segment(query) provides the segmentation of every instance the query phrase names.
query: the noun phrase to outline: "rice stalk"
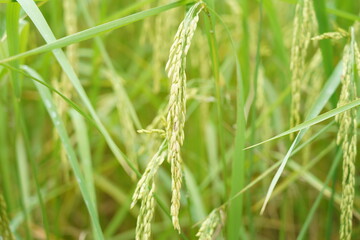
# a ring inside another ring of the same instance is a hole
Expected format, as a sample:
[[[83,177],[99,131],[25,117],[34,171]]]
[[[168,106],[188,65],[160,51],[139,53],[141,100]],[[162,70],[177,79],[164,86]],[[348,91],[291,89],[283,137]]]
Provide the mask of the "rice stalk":
[[[304,77],[305,69],[305,61],[308,47],[310,42],[311,36],[315,29],[315,15],[312,0],[300,0],[296,6],[294,24],[293,41],[292,39],[291,60],[290,64],[291,74],[292,94],[291,111],[290,122],[291,128],[299,124],[301,120],[300,114],[301,108],[301,84]]]
[[[339,129],[337,137],[337,144],[340,145],[343,151],[343,165],[342,188],[343,189],[341,202],[340,233],[340,240],[351,240],[352,227],[353,207],[355,192],[355,163],[357,148],[357,137],[356,133],[357,129],[357,119],[356,121],[357,114],[356,107],[336,116],[336,119],[339,124]],[[354,80],[355,52],[356,45],[354,37],[354,31],[352,28],[352,36],[351,43],[345,47],[344,52],[343,75],[341,80],[342,84],[342,87],[338,106],[342,106],[357,98],[356,97],[356,85]]]
[[[77,5],[75,1],[69,0],[63,0],[64,16],[64,24],[67,35],[75,34],[78,30],[77,25]],[[75,71],[79,70],[78,69],[78,44],[74,44],[67,46],[66,51],[67,58],[68,58]],[[70,98],[73,93],[72,86],[69,80],[64,72],[61,75],[61,79],[59,85],[59,89],[66,97]],[[68,110],[67,103],[60,98],[56,94],[55,97],[59,110],[60,115],[62,116],[67,113]]]
[[[77,26],[77,6],[75,1],[69,0],[63,0],[64,17],[63,15],[66,34],[69,35],[76,33],[78,31]],[[54,87],[64,94],[67,98],[71,99],[74,91],[71,83],[64,72],[62,72],[60,77],[60,81],[54,77]],[[78,57],[77,52],[78,48],[78,44],[73,44],[66,47],[66,55],[69,60],[75,71],[77,71],[78,67]],[[69,109],[67,104],[58,94],[53,94],[55,103],[58,107],[59,114],[62,118],[66,126],[67,121],[67,117],[66,116]],[[70,167],[67,159],[66,152],[63,146],[61,146],[60,153],[61,162],[64,169],[64,176],[66,180],[69,180],[69,171]],[[58,140],[58,135],[54,133],[54,140]]]
[[[170,97],[168,105],[167,122],[166,130],[168,145],[168,160],[171,165],[172,187],[171,212],[172,220],[174,228],[180,232],[180,226],[178,217],[180,206],[180,193],[182,181],[182,161],[180,153],[180,149],[184,141],[184,130],[186,111],[186,75],[185,71],[186,67],[186,57],[191,44],[192,38],[196,29],[199,18],[199,14],[203,7],[203,2],[198,2],[190,8],[184,19],[180,25],[175,36],[173,44],[170,49],[169,59],[165,68],[171,81]],[[197,10],[198,6],[201,9]]]
[[[6,204],[2,194],[0,192],[0,239],[9,240],[15,240],[15,239],[11,231],[8,217],[6,208]]]

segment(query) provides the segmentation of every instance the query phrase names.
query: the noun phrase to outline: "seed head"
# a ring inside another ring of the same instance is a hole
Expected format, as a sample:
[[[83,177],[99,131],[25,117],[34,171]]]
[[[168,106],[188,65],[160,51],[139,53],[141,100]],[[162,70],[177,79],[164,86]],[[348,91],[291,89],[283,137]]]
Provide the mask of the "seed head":
[[[355,166],[357,138],[356,134],[357,128],[357,123],[356,119],[357,115],[357,110],[353,108],[336,116],[336,119],[339,124],[339,129],[337,137],[337,142],[341,147],[343,151],[343,168],[342,187],[343,189],[340,210],[341,208],[340,229],[340,240],[351,240],[352,224],[352,219],[353,205],[355,193]],[[354,32],[352,28],[351,43],[345,47],[343,62],[343,75],[341,80],[342,86],[340,98],[338,104],[339,107],[344,105],[355,99],[356,99],[356,85],[354,79],[356,59],[356,43],[354,39]]]
[[[6,203],[1,193],[0,195],[0,239],[3,239],[1,238],[2,236],[4,240],[15,240],[15,239],[10,229],[10,226],[8,217],[6,209]]]
[[[196,236],[199,237],[199,240],[210,240],[214,239],[214,234],[216,230],[221,230],[219,229],[223,226],[225,219],[225,214],[222,208],[217,208],[212,211],[203,222]]]
[[[294,28],[292,45],[291,54],[291,58],[290,67],[292,75],[292,95],[291,112],[290,123],[292,128],[300,123],[301,95],[301,84],[304,77],[305,69],[305,60],[311,36],[315,29],[315,20],[314,11],[313,7],[312,0],[300,0],[296,6],[296,10],[294,22]]]
[[[170,96],[168,106],[167,123],[166,130],[168,145],[168,160],[171,164],[172,186],[171,213],[174,228],[180,232],[180,226],[178,217],[180,206],[180,194],[182,179],[182,171],[181,166],[182,161],[180,153],[180,149],[183,144],[184,138],[184,129],[186,113],[186,75],[185,71],[186,67],[186,57],[191,44],[192,38],[196,29],[199,18],[199,14],[203,8],[202,2],[199,2],[190,8],[184,19],[179,26],[178,30],[174,38],[174,41],[171,47],[168,61],[165,68],[171,83]],[[196,12],[196,11],[200,5],[200,9]]]

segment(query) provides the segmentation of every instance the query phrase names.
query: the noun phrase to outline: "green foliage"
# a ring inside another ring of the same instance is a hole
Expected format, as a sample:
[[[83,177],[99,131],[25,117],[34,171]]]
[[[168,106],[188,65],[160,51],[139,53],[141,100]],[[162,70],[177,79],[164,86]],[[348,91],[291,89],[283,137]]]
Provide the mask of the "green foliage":
[[[64,1],[0,0],[0,237],[22,239],[135,239],[168,239],[326,239],[339,239],[341,224],[346,227],[346,239],[360,239],[360,223],[358,180],[359,157],[356,153],[360,100],[351,89],[360,88],[360,55],[358,47],[360,36],[360,2],[335,0],[257,0],[198,1],[142,0],[135,1],[85,0]],[[344,71],[344,48],[351,45],[351,58]],[[342,168],[340,163],[347,155],[349,150],[354,161]],[[302,33],[302,19],[306,19],[306,25],[311,27],[310,36]],[[341,177],[351,170],[351,184],[342,184]],[[341,146],[336,140],[340,128],[343,139],[352,139],[351,146],[344,140]],[[342,201],[343,186],[347,186],[351,200]],[[295,111],[298,116],[296,126],[289,126],[291,115]],[[184,32],[173,38],[186,15]],[[298,10],[295,18],[296,3],[314,7]],[[298,81],[296,85],[291,83],[294,70]],[[292,100],[301,98],[293,109]],[[306,15],[312,8],[314,18]],[[339,220],[346,209],[346,219]],[[344,131],[350,121],[352,128]],[[169,67],[165,67],[170,53]],[[173,157],[167,162],[169,151]],[[298,34],[293,34],[295,24]],[[174,189],[172,178],[177,184]]]

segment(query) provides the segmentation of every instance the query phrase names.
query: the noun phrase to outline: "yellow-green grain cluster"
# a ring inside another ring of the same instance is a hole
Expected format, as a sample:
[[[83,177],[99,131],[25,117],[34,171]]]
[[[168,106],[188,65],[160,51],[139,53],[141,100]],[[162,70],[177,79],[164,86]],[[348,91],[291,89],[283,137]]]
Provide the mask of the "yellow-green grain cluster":
[[[9,221],[6,208],[6,203],[1,193],[0,195],[0,239],[9,240],[13,240],[15,239],[10,229]]]
[[[324,33],[318,36],[316,36],[310,39],[316,41],[320,40],[329,39],[334,39],[336,40],[344,38],[349,36],[349,34],[345,31],[341,29],[338,30],[340,31],[334,32],[330,32]]]
[[[144,192],[142,192],[143,196],[142,200],[139,214],[137,219],[136,232],[136,240],[145,240],[150,239],[151,233],[151,223],[155,209],[155,200],[153,195],[154,193],[155,188],[155,184],[153,181],[151,185],[147,187]]]
[[[355,56],[355,61],[357,68],[357,73],[359,77],[360,75],[360,52],[359,48],[357,44],[354,44]]]
[[[191,7],[179,27],[170,50],[169,60],[166,65],[166,70],[171,81],[170,99],[169,99],[166,130],[167,134],[168,148],[168,160],[171,165],[172,187],[171,214],[174,228],[180,231],[180,226],[178,217],[180,206],[180,194],[182,179],[182,161],[180,153],[180,149],[184,140],[184,128],[186,113],[186,75],[185,71],[186,65],[186,56],[190,47],[192,38],[196,29],[199,18],[199,14],[203,6],[201,2],[199,2],[192,7]],[[196,10],[200,7],[200,10]]]
[[[292,90],[292,95],[291,112],[290,121],[291,127],[299,124],[301,120],[300,114],[301,106],[301,97],[302,81],[304,76],[305,70],[305,61],[308,47],[310,42],[311,36],[315,29],[315,19],[313,5],[312,0],[301,0],[297,3],[294,22],[294,28],[292,44],[290,69],[292,74],[291,78]]]
[[[151,233],[151,223],[155,209],[155,200],[153,195],[155,190],[155,177],[158,170],[160,166],[163,162],[166,157],[166,140],[160,147],[158,152],[154,156],[149,163],[144,173],[138,183],[134,194],[132,199],[131,208],[134,207],[137,201],[141,200],[141,205],[139,214],[137,219],[136,232],[136,240],[145,240],[150,239]]]
[[[149,129],[151,130],[145,129],[141,129],[137,131],[138,133],[153,134],[160,134],[158,135],[163,136],[165,137],[166,135],[164,130],[162,129]]]
[[[214,234],[218,233],[221,229],[222,225],[224,224],[225,218],[224,212],[222,208],[217,208],[212,211],[202,223],[200,228],[197,234],[195,235],[197,236],[199,240],[210,240],[215,239],[215,238]]]
[[[355,166],[357,137],[356,133],[357,129],[357,120],[356,122],[357,113],[356,108],[354,108],[341,114],[337,115],[336,119],[339,124],[339,129],[337,138],[337,142],[341,147],[343,151],[343,162],[342,191],[340,227],[340,240],[347,240],[351,239],[352,227],[353,205],[355,193]],[[343,66],[342,86],[340,98],[338,105],[339,107],[344,105],[355,99],[356,99],[356,85],[354,79],[355,68],[354,68],[356,61],[356,44],[354,38],[354,33],[352,33],[351,43],[345,47],[344,53]]]

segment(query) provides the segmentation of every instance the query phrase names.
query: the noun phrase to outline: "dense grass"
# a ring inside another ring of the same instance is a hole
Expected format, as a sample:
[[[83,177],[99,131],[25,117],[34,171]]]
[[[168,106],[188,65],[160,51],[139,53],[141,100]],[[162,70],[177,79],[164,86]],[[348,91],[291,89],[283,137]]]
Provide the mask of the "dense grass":
[[[186,73],[186,102],[184,140],[173,143],[170,136],[178,117],[168,114],[168,101],[172,102],[170,89],[174,89],[165,68],[178,26],[197,1],[143,0],[133,1],[39,0],[0,1],[0,201],[0,239],[48,239],[135,239],[137,219],[149,219],[149,206],[155,206],[154,217],[151,222],[151,239],[198,239],[196,235],[207,216],[216,224],[212,230],[214,239],[339,239],[347,208],[352,214],[352,239],[360,239],[360,205],[358,185],[359,155],[351,155],[359,144],[345,144],[358,131],[360,80],[360,54],[356,50],[360,37],[360,1],[313,0],[313,18],[308,24],[315,29],[302,28],[307,16],[300,16],[300,33],[295,35],[297,6],[309,0],[230,0],[224,1],[206,0],[200,7],[199,21],[188,54],[182,53],[180,71]],[[181,233],[173,228],[174,216],[171,199],[174,192],[174,162],[160,158],[171,154],[173,145],[181,142],[181,196],[179,217]],[[134,191],[141,176],[155,170],[148,186],[142,189],[154,203],[143,207],[144,198],[131,208]],[[354,189],[353,205],[342,201],[344,187]],[[306,50],[304,55],[293,53],[296,45]],[[294,73],[299,69],[300,82],[294,83]],[[152,159],[158,160],[149,170],[145,169]],[[300,121],[292,124],[294,115],[298,114]],[[311,34],[303,39],[301,33],[307,31]],[[185,41],[179,51],[191,43]],[[317,36],[324,40],[310,39]]]

